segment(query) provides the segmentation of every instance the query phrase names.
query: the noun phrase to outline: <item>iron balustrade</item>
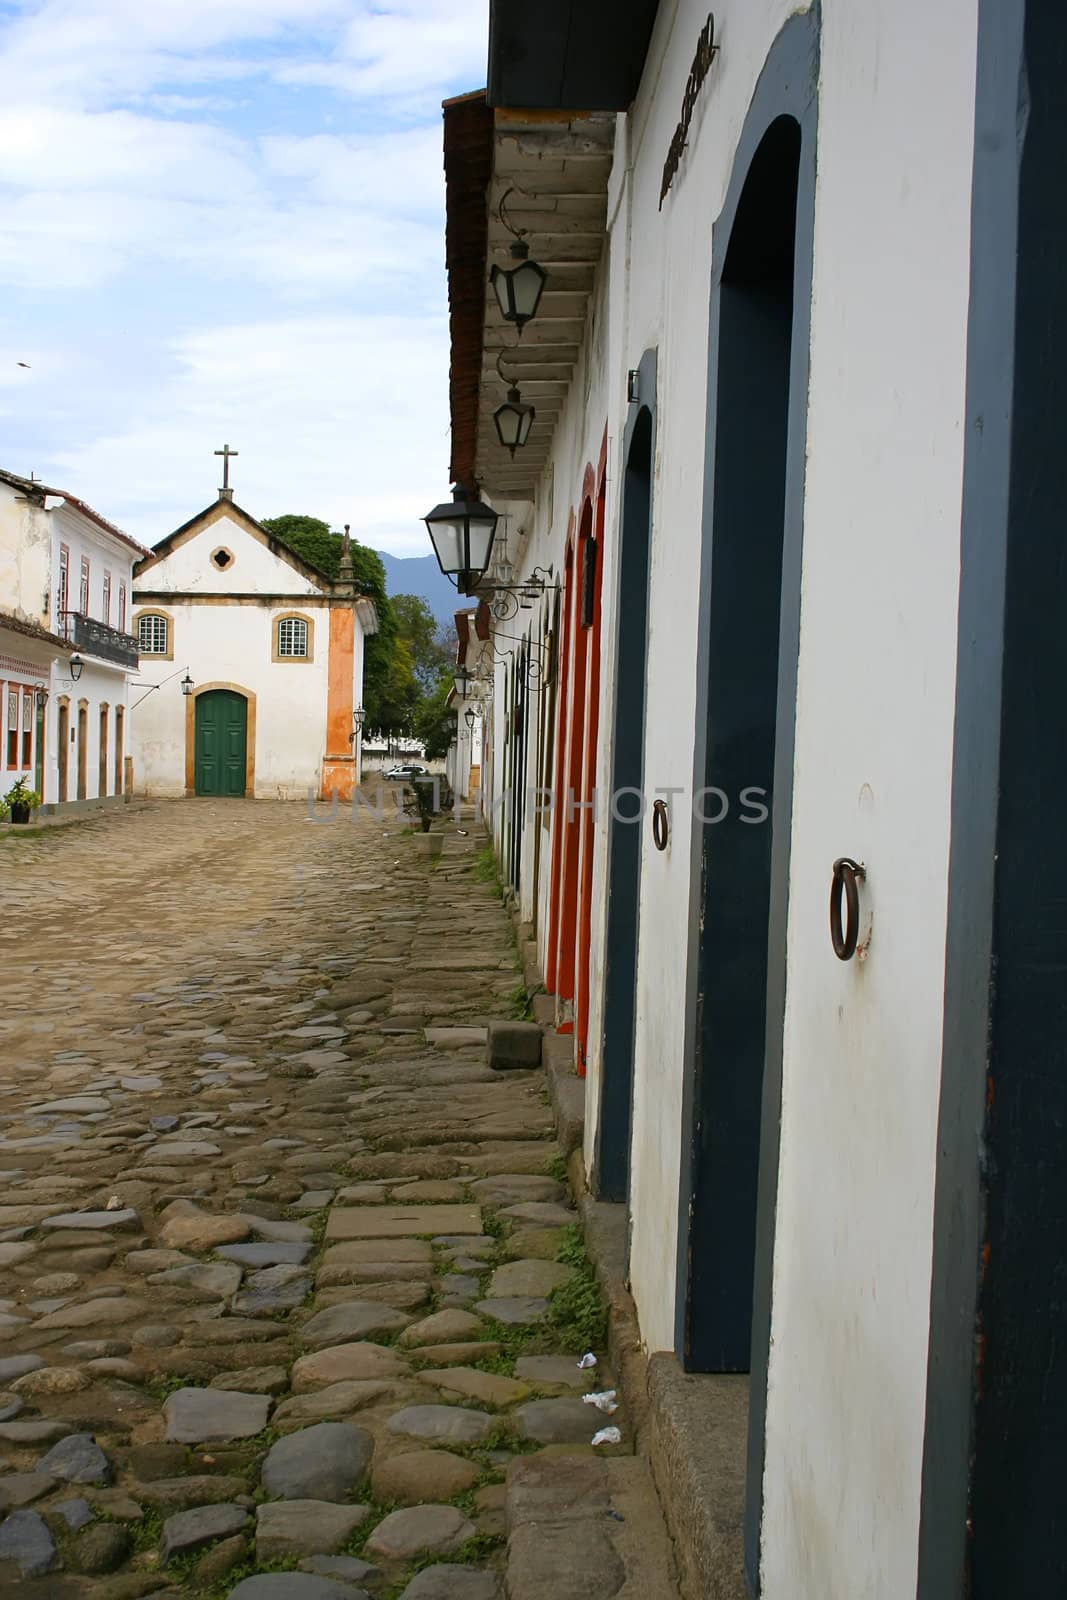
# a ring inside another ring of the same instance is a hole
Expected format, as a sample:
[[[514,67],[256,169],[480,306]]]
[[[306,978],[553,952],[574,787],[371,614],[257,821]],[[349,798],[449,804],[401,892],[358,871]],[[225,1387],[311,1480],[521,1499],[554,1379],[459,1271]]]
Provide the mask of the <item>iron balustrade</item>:
[[[101,621],[78,612],[68,612],[61,615],[63,636],[79,650],[95,657],[135,670],[138,665],[139,647],[136,638]]]

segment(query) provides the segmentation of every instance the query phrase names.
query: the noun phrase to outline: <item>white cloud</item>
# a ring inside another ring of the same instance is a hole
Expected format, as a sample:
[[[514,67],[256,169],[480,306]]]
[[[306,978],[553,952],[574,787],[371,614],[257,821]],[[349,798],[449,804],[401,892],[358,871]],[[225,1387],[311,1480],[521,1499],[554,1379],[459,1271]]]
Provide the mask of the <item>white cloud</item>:
[[[238,494],[256,515],[301,509],[354,525],[361,537],[398,551],[426,550],[418,516],[445,493],[448,455],[441,98],[484,82],[488,0],[23,0],[14,17],[0,4],[0,208],[0,405],[8,465],[55,477],[145,540],[156,539],[210,500],[216,481],[211,452],[227,436],[241,451]]]
[[[7,29],[4,42],[5,96],[33,103],[59,99],[97,105],[156,84],[194,79],[200,82],[244,77],[261,69],[259,63],[238,52],[226,57],[227,48],[286,41],[297,30],[306,31],[332,22],[336,26],[351,12],[350,0],[147,0],[43,0]]]
[[[441,433],[448,365],[447,336],[443,318],[355,317],[308,318],[207,329],[184,340],[174,349],[172,372],[157,388],[143,416],[120,430],[55,453],[43,469],[97,505],[144,542],[153,543],[213,499],[217,466],[210,453],[226,439],[241,453],[232,470],[238,501],[257,517],[297,511],[321,516],[338,526],[347,521],[362,541],[404,553],[425,554],[425,535],[418,518],[441,497],[448,441]]]
[[[395,97],[403,103],[461,75],[475,88],[484,83],[488,24],[488,0],[403,0],[390,6],[361,5],[332,60],[282,68],[278,75],[281,81],[323,84],[362,97]]]

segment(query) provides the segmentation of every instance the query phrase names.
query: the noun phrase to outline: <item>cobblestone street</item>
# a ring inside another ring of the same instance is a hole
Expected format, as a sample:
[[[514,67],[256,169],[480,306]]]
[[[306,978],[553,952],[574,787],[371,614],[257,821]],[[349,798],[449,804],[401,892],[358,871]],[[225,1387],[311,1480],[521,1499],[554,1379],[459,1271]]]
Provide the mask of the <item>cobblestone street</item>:
[[[623,1417],[604,1415],[580,1396],[612,1386],[599,1369],[578,1371],[577,1357],[598,1338],[599,1303],[563,1179],[540,1070],[489,1071],[481,1028],[522,1011],[521,977],[511,927],[474,839],[450,831],[438,862],[419,854],[413,838],[368,817],[311,823],[303,805],[198,801],[154,804],[0,842],[0,907],[5,931],[0,1080],[0,1594],[123,1600],[158,1593],[235,1597],[235,1600],[494,1600],[638,1592],[625,1551],[618,1553],[619,1495],[640,1489]],[[579,1502],[600,1524],[553,1574],[550,1539],[525,1536]],[[643,1531],[644,1557],[662,1575],[650,1594],[673,1594],[660,1526]],[[624,1440],[614,1461],[591,1449],[594,1432],[622,1419]],[[505,1556],[506,1471],[511,1555]]]

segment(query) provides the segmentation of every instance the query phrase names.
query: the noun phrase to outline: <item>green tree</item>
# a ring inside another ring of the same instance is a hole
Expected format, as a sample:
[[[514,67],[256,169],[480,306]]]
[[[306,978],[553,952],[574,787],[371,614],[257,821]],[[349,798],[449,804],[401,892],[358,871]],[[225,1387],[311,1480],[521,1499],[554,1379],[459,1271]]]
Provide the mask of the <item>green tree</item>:
[[[264,520],[260,524],[288,548],[329,578],[337,579],[342,543],[341,535],[332,531],[328,523],[309,515],[288,514]]]
[[[416,679],[423,693],[432,693],[441,677],[451,670],[455,657],[454,643],[450,648],[446,633],[439,626],[429,604],[420,597],[408,594],[391,596],[399,636],[409,644]]]
[[[398,631],[391,601],[386,592],[385,572],[380,558],[375,551],[353,539],[351,545],[354,574],[358,585],[376,604],[380,631],[366,640],[364,668],[364,688],[365,726],[368,731],[397,732],[410,718],[410,710],[401,715],[398,709],[405,699],[391,679]],[[343,544],[342,533],[332,530],[327,522],[309,515],[287,514],[262,521],[261,525],[285,546],[332,580],[338,577]]]
[[[452,676],[450,672],[441,676],[432,693],[424,696],[413,720],[413,725],[417,738],[424,743],[427,758],[437,758],[445,756],[455,731],[455,712],[446,705],[452,686]]]

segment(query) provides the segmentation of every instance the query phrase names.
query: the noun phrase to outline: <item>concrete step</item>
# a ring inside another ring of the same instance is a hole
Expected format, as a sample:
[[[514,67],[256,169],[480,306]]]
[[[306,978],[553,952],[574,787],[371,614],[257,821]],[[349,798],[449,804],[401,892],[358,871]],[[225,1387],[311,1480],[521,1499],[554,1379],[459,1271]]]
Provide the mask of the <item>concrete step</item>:
[[[631,1456],[603,1457],[544,1453],[514,1460],[508,1471],[506,1506],[508,1537],[506,1593],[509,1600],[679,1600],[672,1549],[652,1480],[642,1459]]]

